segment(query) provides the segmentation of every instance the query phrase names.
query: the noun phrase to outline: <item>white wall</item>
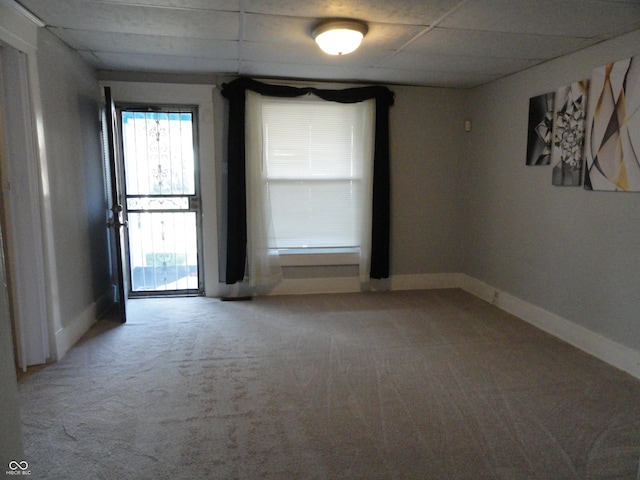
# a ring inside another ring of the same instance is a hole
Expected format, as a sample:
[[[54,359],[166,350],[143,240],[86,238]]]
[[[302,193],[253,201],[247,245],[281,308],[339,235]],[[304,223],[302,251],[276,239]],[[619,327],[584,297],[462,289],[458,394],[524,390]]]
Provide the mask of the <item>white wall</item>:
[[[467,226],[465,248],[465,273],[488,284],[622,345],[640,351],[640,254],[638,250],[640,235],[640,193],[611,193],[586,191],[581,187],[555,187],[551,185],[551,166],[525,167],[529,98],[589,77],[593,69],[610,62],[640,54],[640,30],[630,34],[473,90],[468,93],[467,109],[475,127],[468,137],[468,150],[463,162],[467,182],[464,220]]]

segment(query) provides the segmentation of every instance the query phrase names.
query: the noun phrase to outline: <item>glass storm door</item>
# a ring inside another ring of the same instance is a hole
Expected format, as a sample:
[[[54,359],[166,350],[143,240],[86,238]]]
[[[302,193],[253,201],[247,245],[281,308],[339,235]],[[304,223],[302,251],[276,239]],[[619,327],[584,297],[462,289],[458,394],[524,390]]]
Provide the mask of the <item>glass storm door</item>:
[[[126,203],[128,259],[131,295],[186,294],[202,294],[203,290],[200,248],[201,242],[199,187],[197,163],[196,110],[190,107],[166,108],[134,108],[128,109],[123,107],[119,110],[121,120]]]

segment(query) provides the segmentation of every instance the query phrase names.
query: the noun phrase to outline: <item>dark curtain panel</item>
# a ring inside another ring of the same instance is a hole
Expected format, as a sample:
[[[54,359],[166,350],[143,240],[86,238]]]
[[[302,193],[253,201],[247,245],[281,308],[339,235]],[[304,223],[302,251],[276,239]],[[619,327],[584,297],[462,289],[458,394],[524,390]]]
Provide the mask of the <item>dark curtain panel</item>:
[[[245,95],[247,89],[263,95],[275,97],[296,97],[311,93],[325,100],[343,103],[356,103],[375,98],[376,108],[373,185],[372,245],[370,275],[374,279],[389,278],[390,200],[389,118],[389,108],[393,103],[393,92],[382,86],[359,87],[340,90],[330,90],[271,85],[245,78],[241,78],[222,85],[222,94],[229,102],[228,149],[227,250],[225,283],[230,284],[242,281],[245,273],[247,232],[246,217],[245,148]]]
[[[245,271],[247,234],[246,213],[245,153],[245,89],[223,89],[223,94],[228,100],[228,123],[227,170],[227,227],[226,250],[226,273],[224,281],[229,285],[243,280]]]

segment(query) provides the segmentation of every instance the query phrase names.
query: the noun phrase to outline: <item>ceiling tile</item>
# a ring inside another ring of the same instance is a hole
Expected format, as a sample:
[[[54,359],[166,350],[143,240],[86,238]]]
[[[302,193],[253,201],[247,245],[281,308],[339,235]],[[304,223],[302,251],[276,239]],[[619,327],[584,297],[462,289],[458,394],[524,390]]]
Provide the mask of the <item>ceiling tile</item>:
[[[362,0],[342,1],[320,0],[245,0],[244,7],[247,12],[280,15],[290,15],[314,18],[341,17],[356,18],[365,21],[384,23],[397,23],[415,25],[428,25],[436,20],[460,2],[460,0],[433,0],[429,1],[417,0],[390,1],[386,0]]]
[[[444,27],[503,32],[514,32],[547,35],[585,37],[596,37],[612,31],[617,32],[620,28],[640,20],[640,2],[626,3],[589,0],[485,0],[470,2],[446,18],[440,26]]]
[[[133,5],[111,4],[81,0],[52,1],[48,0],[22,0],[22,3],[48,25],[70,29],[94,31],[99,32],[132,33],[153,35],[176,36],[232,40],[237,39],[239,28],[239,13],[196,10],[182,10],[178,13],[172,9]]]
[[[83,59],[96,68],[104,68],[101,61],[98,57],[96,57],[94,53],[90,51],[85,51],[79,50],[78,53]]]
[[[498,75],[486,75],[478,73],[474,74],[466,73],[439,71],[432,70],[432,71],[409,69],[396,69],[377,68],[367,70],[366,74],[367,78],[370,82],[378,82],[390,84],[421,85],[425,85],[437,87],[462,88],[466,88],[487,83],[501,77]]]
[[[52,32],[71,46],[78,49],[112,53],[189,56],[231,59],[236,59],[238,54],[238,41],[221,41],[213,42],[209,39],[172,37],[151,35],[142,35],[105,32],[95,32],[60,29],[53,28]]]
[[[374,65],[381,61],[385,56],[391,53],[377,49],[370,49],[361,48],[348,55],[342,56],[335,56],[324,54],[312,40],[300,44],[286,43],[242,42],[242,59],[249,61],[263,61],[267,58],[271,61],[287,64],[292,64],[330,66],[351,68]]]
[[[290,78],[295,79],[308,79],[332,81],[354,81],[362,78],[362,73],[363,69],[356,67],[325,66],[315,65],[288,64],[265,62],[248,62],[241,62],[240,73],[243,75],[249,75],[259,77]]]
[[[325,62],[327,56],[320,51],[313,41],[310,41],[296,44],[283,42],[277,43],[255,42],[243,42],[241,48],[242,61],[263,61],[267,58],[271,61],[279,63],[306,63],[308,64]]]
[[[264,41],[286,43],[297,43],[307,41],[312,41],[310,34],[312,27],[313,21],[307,18],[293,16],[289,17],[257,14],[246,14],[244,17],[244,22],[242,34],[242,39],[247,41],[258,42]]]
[[[378,23],[370,23],[368,31],[362,43],[362,48],[382,48],[386,50],[395,50],[400,48],[425,29],[421,26]]]
[[[437,54],[419,54],[406,52],[402,52],[388,59],[383,66],[386,68],[397,68],[405,70],[413,69],[421,71],[433,70],[447,72],[455,72],[478,73],[489,75],[505,75],[519,71],[536,65],[540,61],[525,59],[470,56],[447,55]]]
[[[407,51],[415,52],[473,56],[536,59],[552,58],[586,46],[587,40],[580,38],[563,37],[481,31],[464,30],[444,28],[435,28],[424,35],[407,47]]]
[[[217,74],[226,73],[270,77],[393,83],[462,87],[471,87],[587,47],[609,38],[640,29],[640,0],[274,0],[0,0],[6,3],[17,1],[46,23],[49,29],[99,69]],[[366,21],[370,29],[359,50],[345,57],[332,57],[322,54],[311,39],[311,29],[318,20],[330,17],[352,17]]]
[[[209,58],[180,56],[178,57],[170,57],[159,55],[139,55],[108,53],[98,52],[94,54],[101,61],[102,69],[109,70],[113,69],[146,72],[179,73],[196,73],[207,74],[212,72],[221,73],[237,73],[238,69],[238,62],[234,60],[221,60]]]
[[[295,17],[254,14],[246,14],[244,18],[243,39],[252,42],[258,42],[285,43],[296,46],[313,42],[311,33],[318,20],[304,17]],[[371,23],[361,48],[376,48],[395,49],[400,47],[420,32],[422,28],[418,26],[406,25],[395,25],[384,23]]]
[[[103,3],[139,5],[154,6],[178,9],[191,9],[210,10],[231,11],[238,12],[240,8],[240,0],[83,0],[88,2]]]

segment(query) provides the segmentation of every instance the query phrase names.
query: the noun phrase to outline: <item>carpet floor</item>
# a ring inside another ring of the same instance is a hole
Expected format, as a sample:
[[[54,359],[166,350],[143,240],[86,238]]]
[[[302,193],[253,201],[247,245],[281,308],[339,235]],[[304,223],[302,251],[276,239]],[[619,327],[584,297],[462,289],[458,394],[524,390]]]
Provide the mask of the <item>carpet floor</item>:
[[[226,302],[204,297],[130,300],[128,323],[123,325],[107,319],[99,321],[61,361],[20,379],[19,386],[26,459],[33,478],[58,479],[399,479],[542,479],[637,479],[640,450],[640,381],[460,290],[442,290],[266,297],[244,302]]]

